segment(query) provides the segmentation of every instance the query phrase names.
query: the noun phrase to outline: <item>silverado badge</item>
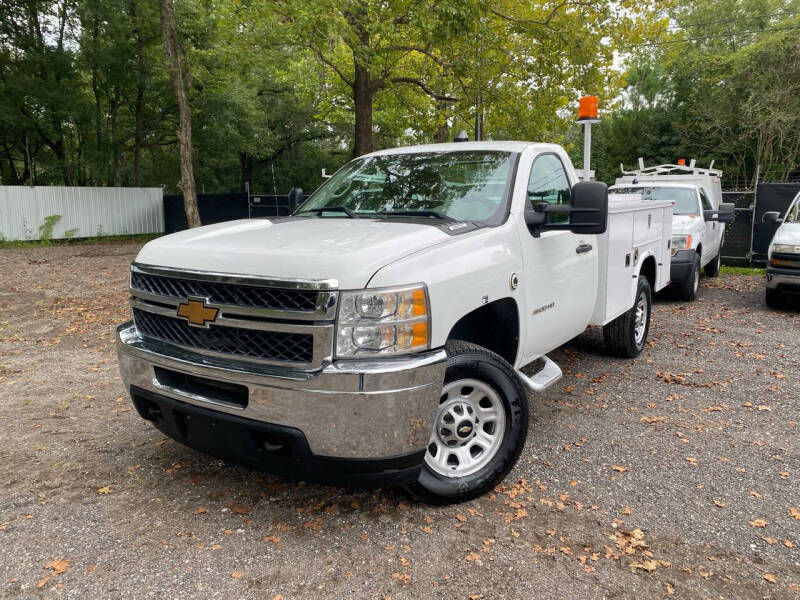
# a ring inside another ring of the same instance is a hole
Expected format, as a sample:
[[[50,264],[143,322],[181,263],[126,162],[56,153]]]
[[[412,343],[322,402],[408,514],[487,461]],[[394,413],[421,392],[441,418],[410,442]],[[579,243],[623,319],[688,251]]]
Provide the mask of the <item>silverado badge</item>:
[[[190,325],[207,328],[209,323],[215,321],[219,309],[206,306],[205,301],[200,299],[188,299],[186,302],[179,305],[177,311],[177,316],[185,318]]]

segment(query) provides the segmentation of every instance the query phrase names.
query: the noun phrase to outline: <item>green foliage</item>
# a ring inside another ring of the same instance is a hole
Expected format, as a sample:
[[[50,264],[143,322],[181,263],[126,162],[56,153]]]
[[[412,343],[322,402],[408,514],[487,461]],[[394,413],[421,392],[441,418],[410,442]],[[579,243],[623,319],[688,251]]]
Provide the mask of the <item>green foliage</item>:
[[[48,241],[51,240],[54,227],[62,220],[62,215],[54,215],[56,214],[45,217],[44,222],[38,227],[40,240]]]
[[[619,163],[624,162],[630,169],[640,155],[647,164],[672,163],[679,157],[695,158],[703,167],[715,160],[715,167],[723,169],[725,184],[739,189],[752,185],[757,166],[761,168],[761,179],[784,181],[800,168],[800,46],[796,43],[800,24],[800,3],[796,0],[701,0],[697,2],[675,2],[670,13],[675,28],[661,38],[661,45],[643,47],[630,58],[626,90],[617,109],[598,126],[593,141],[593,159],[598,178],[610,182],[619,174]],[[571,135],[577,141],[578,131]]]

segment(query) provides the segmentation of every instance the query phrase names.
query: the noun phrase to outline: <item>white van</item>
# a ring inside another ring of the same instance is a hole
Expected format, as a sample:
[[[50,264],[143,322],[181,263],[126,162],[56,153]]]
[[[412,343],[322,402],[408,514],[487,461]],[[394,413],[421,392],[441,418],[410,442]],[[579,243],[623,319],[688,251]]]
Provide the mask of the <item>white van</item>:
[[[771,307],[776,308],[784,306],[787,295],[794,295],[800,297],[800,192],[795,197],[782,220],[780,213],[775,211],[766,212],[761,219],[766,223],[780,223],[768,249],[768,264],[766,272],[767,284],[765,295],[766,304]]]

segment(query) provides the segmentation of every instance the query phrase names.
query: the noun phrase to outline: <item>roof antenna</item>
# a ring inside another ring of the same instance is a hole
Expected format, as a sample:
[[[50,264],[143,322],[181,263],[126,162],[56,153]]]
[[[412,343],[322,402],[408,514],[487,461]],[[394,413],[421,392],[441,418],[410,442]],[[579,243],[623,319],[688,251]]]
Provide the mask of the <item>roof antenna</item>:
[[[462,129],[455,137],[453,141],[456,142],[465,142],[469,141],[468,135],[465,130]]]

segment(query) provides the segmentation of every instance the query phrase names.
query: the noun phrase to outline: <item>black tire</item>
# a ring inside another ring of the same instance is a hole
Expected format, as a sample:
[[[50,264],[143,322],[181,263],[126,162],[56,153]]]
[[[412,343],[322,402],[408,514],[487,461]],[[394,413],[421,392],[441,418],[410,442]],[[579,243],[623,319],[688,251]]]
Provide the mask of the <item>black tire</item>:
[[[697,293],[699,289],[700,265],[700,255],[695,252],[692,269],[686,281],[680,283],[677,289],[677,297],[684,301],[692,301],[697,297]]]
[[[721,247],[714,259],[709,263],[705,266],[704,271],[705,276],[710,277],[716,277],[719,275],[721,263]]]
[[[426,503],[437,505],[453,504],[473,499],[491,490],[504,478],[517,462],[526,440],[529,420],[527,393],[513,367],[500,356],[478,345],[453,339],[446,347],[448,358],[444,384],[464,379],[476,379],[490,386],[500,399],[505,413],[505,425],[500,445],[489,462],[476,472],[462,477],[446,476],[434,470],[425,462],[418,481],[406,487],[410,493]]]
[[[603,327],[604,339],[607,351],[614,355],[627,358],[633,358],[639,355],[644,348],[649,330],[652,311],[652,296],[650,284],[646,277],[640,276],[638,280],[637,292],[635,297],[634,304],[627,312],[621,315]],[[637,341],[636,314],[640,299],[644,299],[646,311],[643,335]]]
[[[786,304],[786,300],[784,295],[782,293],[775,289],[766,288],[765,293],[765,303],[769,308],[778,309],[784,308]]]

